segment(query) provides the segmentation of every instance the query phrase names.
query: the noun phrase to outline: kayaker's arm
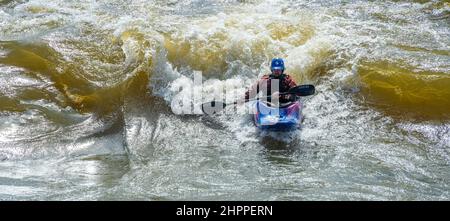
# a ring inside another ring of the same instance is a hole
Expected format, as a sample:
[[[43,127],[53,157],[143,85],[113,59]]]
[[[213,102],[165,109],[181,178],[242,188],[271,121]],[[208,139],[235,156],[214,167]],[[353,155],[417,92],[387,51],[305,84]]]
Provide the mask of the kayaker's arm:
[[[294,79],[289,75],[287,75],[286,79],[285,77],[286,83],[287,84],[289,89],[297,86],[297,85]]]
[[[284,79],[285,83],[284,81],[283,83],[288,86],[286,87],[289,89],[296,87],[297,85],[295,81],[290,75],[286,75],[286,77]],[[281,95],[280,100],[290,101],[295,100],[295,95],[293,94],[288,94],[286,95]]]

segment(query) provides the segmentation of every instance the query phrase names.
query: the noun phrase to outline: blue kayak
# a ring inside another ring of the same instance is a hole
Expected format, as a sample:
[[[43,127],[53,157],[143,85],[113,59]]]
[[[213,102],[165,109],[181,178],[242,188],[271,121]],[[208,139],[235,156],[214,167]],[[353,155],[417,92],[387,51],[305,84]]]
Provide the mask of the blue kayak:
[[[293,130],[299,128],[302,116],[301,117],[302,104],[298,101],[288,103],[284,104],[279,107],[272,107],[265,102],[257,101],[254,107],[254,122],[257,127],[262,130],[279,131]]]

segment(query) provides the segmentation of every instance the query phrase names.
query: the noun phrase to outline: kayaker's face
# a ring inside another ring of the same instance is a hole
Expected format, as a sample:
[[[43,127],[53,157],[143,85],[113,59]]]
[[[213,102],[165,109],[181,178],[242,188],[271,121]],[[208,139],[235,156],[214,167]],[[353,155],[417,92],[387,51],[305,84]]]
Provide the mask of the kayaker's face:
[[[274,69],[273,71],[272,69],[272,74],[275,76],[280,76],[281,75],[283,71],[280,69]]]

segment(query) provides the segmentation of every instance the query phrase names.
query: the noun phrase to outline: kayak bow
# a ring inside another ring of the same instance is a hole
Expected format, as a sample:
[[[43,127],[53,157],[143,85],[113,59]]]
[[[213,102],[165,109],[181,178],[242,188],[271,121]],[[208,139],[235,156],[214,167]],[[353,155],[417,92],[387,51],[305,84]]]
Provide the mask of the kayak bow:
[[[273,107],[266,103],[267,102],[257,101],[254,106],[254,122],[257,127],[262,130],[281,131],[291,130],[296,129],[300,126],[302,105],[299,101],[291,102],[283,105],[279,107]]]

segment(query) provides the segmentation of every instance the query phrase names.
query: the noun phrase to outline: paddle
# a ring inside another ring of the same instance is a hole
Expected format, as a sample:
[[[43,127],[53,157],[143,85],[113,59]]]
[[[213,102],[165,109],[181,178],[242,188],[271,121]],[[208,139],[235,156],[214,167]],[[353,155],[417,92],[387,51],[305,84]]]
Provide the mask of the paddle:
[[[237,101],[230,103],[226,103],[218,101],[211,101],[213,102],[209,102],[202,104],[201,108],[202,108],[203,113],[210,114],[216,113],[222,110],[227,106],[230,105],[235,105],[239,103]],[[295,94],[298,96],[306,96],[313,95],[315,92],[315,87],[312,85],[302,85],[291,88],[288,92],[280,93],[278,95]],[[268,98],[272,96],[268,96],[266,97],[261,97],[253,99],[246,101],[247,102],[263,99],[261,98]]]

